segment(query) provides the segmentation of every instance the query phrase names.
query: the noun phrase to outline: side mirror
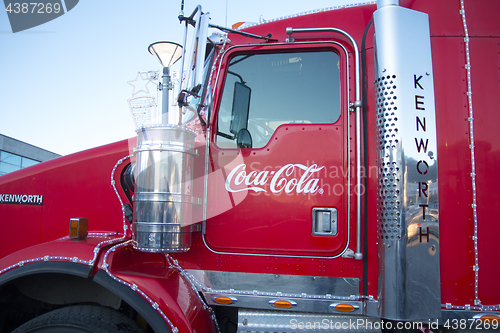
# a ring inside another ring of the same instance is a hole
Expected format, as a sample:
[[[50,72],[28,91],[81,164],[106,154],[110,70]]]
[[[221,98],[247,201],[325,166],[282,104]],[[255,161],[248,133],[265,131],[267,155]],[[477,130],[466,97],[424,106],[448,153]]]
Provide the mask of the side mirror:
[[[246,129],[242,129],[238,132],[237,139],[237,147],[240,148],[252,148],[252,138],[250,132]]]
[[[250,102],[251,90],[249,87],[239,82],[235,82],[233,99],[232,112],[230,127],[230,132],[235,135],[238,135],[242,129],[247,129]]]

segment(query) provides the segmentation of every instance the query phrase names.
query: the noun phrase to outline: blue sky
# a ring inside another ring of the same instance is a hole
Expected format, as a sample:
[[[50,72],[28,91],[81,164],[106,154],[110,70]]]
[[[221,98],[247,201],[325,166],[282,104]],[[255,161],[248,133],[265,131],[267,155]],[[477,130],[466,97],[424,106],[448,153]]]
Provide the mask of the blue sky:
[[[76,7],[57,19],[22,32],[12,33],[6,11],[0,12],[0,133],[57,153],[64,155],[135,136],[134,126],[127,102],[132,96],[133,88],[126,83],[136,78],[138,71],[160,70],[161,64],[147,51],[148,45],[156,41],[169,40],[182,44],[183,27],[178,20],[181,0],[108,0],[104,1],[80,0]],[[270,1],[266,0],[241,1],[231,0],[185,0],[185,14],[189,15],[197,4],[201,4],[204,12],[210,12],[211,23],[229,26],[240,21],[258,22],[261,15],[266,20],[311,10],[356,2],[349,0]]]

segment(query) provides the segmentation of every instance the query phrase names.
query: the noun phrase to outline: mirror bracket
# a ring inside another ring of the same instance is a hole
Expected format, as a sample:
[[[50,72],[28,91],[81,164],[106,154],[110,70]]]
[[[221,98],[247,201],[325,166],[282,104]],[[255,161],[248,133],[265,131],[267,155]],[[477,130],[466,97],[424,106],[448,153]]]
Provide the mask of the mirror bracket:
[[[199,120],[200,120],[201,125],[205,127],[207,125],[205,120],[203,118],[198,111],[198,108],[194,108],[190,106],[188,102],[186,101],[187,97],[187,95],[189,95],[195,98],[199,98],[201,97],[192,91],[184,90],[183,90],[179,93],[177,102],[180,108],[185,107],[189,108],[192,111],[197,115]]]

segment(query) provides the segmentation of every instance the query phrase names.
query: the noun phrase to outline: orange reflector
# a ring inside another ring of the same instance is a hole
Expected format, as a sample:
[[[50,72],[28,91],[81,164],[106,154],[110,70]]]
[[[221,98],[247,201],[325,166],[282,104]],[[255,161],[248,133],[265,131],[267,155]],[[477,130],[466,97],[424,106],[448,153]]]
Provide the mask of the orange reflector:
[[[495,315],[491,314],[487,314],[489,315],[484,315],[479,318],[483,323],[494,324],[500,324],[500,316]]]
[[[284,309],[289,308],[297,304],[295,304],[289,301],[283,300],[278,300],[273,302],[272,301],[272,305],[276,306],[275,307]]]
[[[85,238],[88,234],[88,219],[86,218],[71,218],[70,220],[69,237],[73,239],[81,239]]]
[[[233,301],[235,301],[236,300],[229,297],[223,296],[219,296],[214,299],[214,300],[216,303],[225,305],[233,303]]]
[[[353,306],[349,304],[337,304],[335,307],[336,310],[342,312],[350,312],[355,310],[354,306]]]
[[[246,22],[238,22],[232,25],[232,29],[236,29],[245,23]]]

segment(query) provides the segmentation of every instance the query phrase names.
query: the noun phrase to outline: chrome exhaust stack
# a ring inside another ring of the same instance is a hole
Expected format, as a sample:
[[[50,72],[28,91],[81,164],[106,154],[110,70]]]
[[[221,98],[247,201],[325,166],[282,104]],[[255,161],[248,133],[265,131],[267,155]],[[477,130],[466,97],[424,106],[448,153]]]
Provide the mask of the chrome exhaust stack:
[[[196,22],[192,49],[189,58],[189,71],[184,75],[184,64],[186,56],[186,37],[183,46],[173,42],[158,42],[150,45],[149,50],[163,65],[163,82],[158,85],[162,93],[162,102],[163,106],[158,114],[149,115],[150,122],[139,126],[136,120],[137,146],[134,151],[137,158],[135,170],[134,217],[132,228],[134,247],[140,251],[176,253],[188,251],[191,245],[192,232],[197,231],[200,225],[195,225],[192,217],[193,205],[201,205],[202,200],[193,196],[194,159],[197,155],[195,151],[195,139],[198,133],[183,124],[183,111],[179,113],[178,125],[169,124],[168,90],[172,89],[169,67],[182,57],[181,88],[183,97],[187,95],[193,100],[192,105],[178,98],[179,112],[184,106],[191,112],[196,111],[202,124],[205,125],[200,116],[199,111],[203,103],[202,97],[197,94],[204,82],[203,69],[209,18],[209,13],[203,13],[199,5],[189,18],[179,17],[186,25],[185,37],[191,22]],[[151,109],[137,107],[134,116],[147,114]]]
[[[378,196],[379,292],[379,315],[383,318],[398,320],[417,320],[441,317],[440,267],[439,260],[439,223],[437,159],[436,119],[429,20],[426,14],[398,6],[398,0],[379,0],[378,7],[374,14],[375,42],[375,71],[376,111],[379,181]]]
[[[197,133],[186,126],[169,124],[169,91],[173,88],[170,80],[169,69],[181,56],[183,52],[183,46],[173,42],[156,42],[149,46],[149,52],[158,59],[163,67],[163,82],[158,84],[158,89],[162,91],[162,108],[156,108],[156,98],[150,95],[129,100],[129,104],[136,122],[137,144],[134,153],[136,157],[134,203],[134,217],[132,225],[132,235],[135,248],[139,251],[176,253],[188,251],[191,245],[192,231],[196,230],[192,216],[192,205],[200,204],[199,200],[193,197],[193,178],[195,151],[195,140]],[[149,103],[143,103],[146,98]]]
[[[196,132],[186,127],[175,125],[152,125],[138,130],[137,145],[134,151],[137,157],[136,166],[136,183],[134,197],[134,221],[132,225],[133,238],[136,249],[149,252],[185,252],[191,247],[192,217],[192,204],[199,204],[192,195],[192,182],[194,158],[196,155],[194,151]]]

